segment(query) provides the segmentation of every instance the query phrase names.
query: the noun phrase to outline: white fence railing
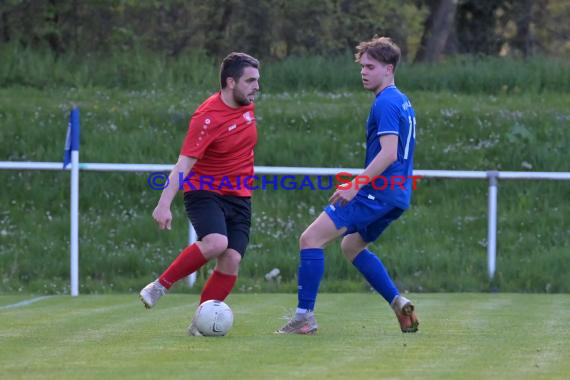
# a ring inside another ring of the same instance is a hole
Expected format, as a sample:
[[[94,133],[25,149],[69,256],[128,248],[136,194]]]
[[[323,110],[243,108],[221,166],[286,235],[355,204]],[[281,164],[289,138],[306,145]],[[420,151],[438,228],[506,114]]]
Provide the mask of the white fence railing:
[[[488,234],[487,241],[488,275],[491,280],[494,276],[496,267],[497,202],[498,191],[497,187],[499,179],[510,180],[570,180],[570,172],[524,172],[502,171],[467,171],[445,170],[415,170],[413,174],[428,178],[472,179],[487,180],[489,189],[488,196]],[[72,296],[78,296],[78,248],[78,229],[79,171],[146,172],[170,172],[174,165],[154,164],[85,163],[78,163],[78,157],[73,157],[71,167],[66,169],[72,171],[71,182],[71,240],[70,278]],[[255,166],[255,175],[311,175],[322,176],[335,175],[341,172],[345,172],[354,175],[360,174],[363,169],[355,168],[319,168],[297,167],[277,167]],[[48,170],[62,171],[62,164],[57,162],[24,162],[0,161],[0,169],[11,170]],[[196,240],[195,230],[189,225],[189,243]],[[195,279],[195,275],[190,280],[191,285]]]

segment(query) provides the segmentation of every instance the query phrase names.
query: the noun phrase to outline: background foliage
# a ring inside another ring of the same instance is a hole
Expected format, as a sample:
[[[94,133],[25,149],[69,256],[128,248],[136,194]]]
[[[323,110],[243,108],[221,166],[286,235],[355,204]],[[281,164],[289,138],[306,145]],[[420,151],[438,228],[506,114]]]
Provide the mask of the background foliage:
[[[321,0],[308,2],[300,0],[167,0],[106,0],[90,1],[68,0],[6,0],[0,3],[0,44],[15,44],[33,49],[46,48],[60,56],[72,53],[79,56],[94,54],[104,56],[120,51],[149,50],[169,58],[198,53],[218,59],[233,50],[244,50],[263,59],[279,59],[292,55],[327,55],[351,52],[356,44],[376,33],[393,37],[402,48],[405,58],[432,61],[441,55],[470,54],[525,56],[540,54],[567,56],[570,51],[569,32],[570,3],[563,0],[409,0],[401,1],[379,0]],[[431,51],[416,58],[416,53],[427,48]],[[443,16],[450,17],[449,22],[444,22]]]

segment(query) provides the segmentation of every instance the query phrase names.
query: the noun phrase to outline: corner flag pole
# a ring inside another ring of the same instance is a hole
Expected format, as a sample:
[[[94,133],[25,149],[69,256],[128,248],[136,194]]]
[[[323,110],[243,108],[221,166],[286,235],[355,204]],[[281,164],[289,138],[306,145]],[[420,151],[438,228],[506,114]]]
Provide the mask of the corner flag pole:
[[[78,267],[79,251],[78,253],[79,245],[78,233],[79,227],[79,220],[78,216],[79,210],[79,149],[80,124],[79,109],[74,106],[70,113],[66,142],[63,166],[64,170],[71,161],[71,203],[70,207],[71,237],[70,242],[71,246],[70,259],[70,280],[71,296],[78,296],[79,292],[79,282],[78,278],[79,272]]]

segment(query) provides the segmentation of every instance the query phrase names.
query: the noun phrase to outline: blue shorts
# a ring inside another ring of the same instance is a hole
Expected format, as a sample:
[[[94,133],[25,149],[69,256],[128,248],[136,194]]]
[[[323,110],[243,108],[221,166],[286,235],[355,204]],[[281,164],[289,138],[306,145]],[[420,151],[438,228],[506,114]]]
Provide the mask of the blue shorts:
[[[370,242],[375,241],[392,222],[400,217],[405,210],[375,199],[371,199],[366,195],[359,193],[349,203],[343,206],[333,205],[328,205],[324,210],[334,223],[337,229],[347,227],[346,235],[358,232],[365,242]]]

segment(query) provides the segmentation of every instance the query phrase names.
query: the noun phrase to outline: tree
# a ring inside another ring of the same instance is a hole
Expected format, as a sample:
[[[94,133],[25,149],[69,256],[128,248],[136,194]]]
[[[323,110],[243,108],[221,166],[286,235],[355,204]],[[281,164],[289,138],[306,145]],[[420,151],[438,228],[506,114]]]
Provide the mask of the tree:
[[[455,27],[455,22],[458,0],[428,0],[429,14],[425,22],[424,30],[418,52],[415,59],[416,62],[433,62],[439,59],[446,46],[448,39]]]

